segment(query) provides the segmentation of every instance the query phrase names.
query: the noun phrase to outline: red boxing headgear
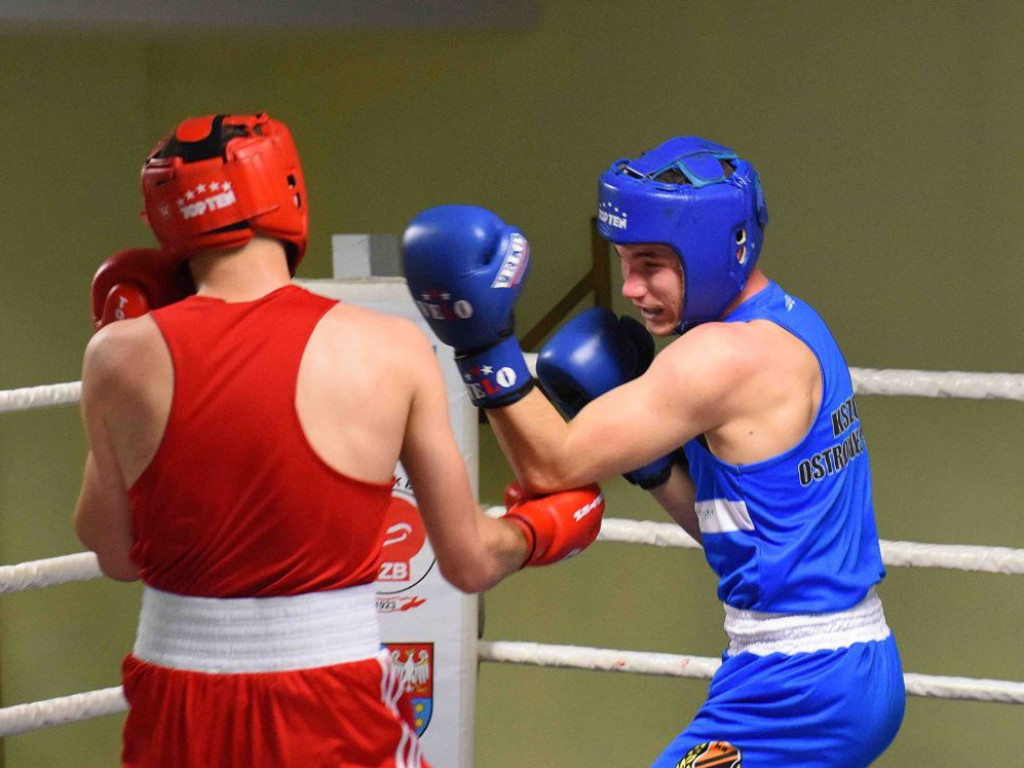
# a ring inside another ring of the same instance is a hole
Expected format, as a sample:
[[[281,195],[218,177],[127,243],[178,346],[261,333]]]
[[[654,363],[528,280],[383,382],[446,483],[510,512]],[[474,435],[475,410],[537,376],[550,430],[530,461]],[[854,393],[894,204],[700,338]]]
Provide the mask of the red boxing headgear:
[[[284,124],[262,113],[253,116],[215,115],[187,119],[179,125],[171,136],[160,141],[147,159],[141,172],[145,211],[144,216],[166,252],[183,260],[205,250],[239,247],[249,242],[256,233],[284,241],[293,275],[304,254],[308,237],[308,214],[305,185],[300,162],[290,132]]]

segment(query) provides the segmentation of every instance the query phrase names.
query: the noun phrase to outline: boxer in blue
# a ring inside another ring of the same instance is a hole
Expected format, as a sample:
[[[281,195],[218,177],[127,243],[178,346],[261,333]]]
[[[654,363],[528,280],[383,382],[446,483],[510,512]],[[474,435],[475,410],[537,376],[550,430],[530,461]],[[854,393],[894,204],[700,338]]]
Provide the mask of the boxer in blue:
[[[504,451],[528,493],[543,493],[588,483],[619,473],[647,490],[701,544],[716,575],[730,643],[704,703],[691,724],[655,759],[652,768],[852,768],[869,765],[893,741],[902,719],[906,699],[900,659],[875,588],[884,576],[873,511],[869,458],[847,364],[824,321],[812,308],[771,281],[757,266],[768,216],[758,174],[751,164],[723,146],[695,137],[678,137],[632,160],[618,160],[600,177],[599,231],[616,249],[624,276],[623,293],[638,309],[646,326],[600,309],[588,310],[566,323],[540,351],[537,375],[550,400],[534,387],[512,328],[512,306],[529,266],[529,247],[522,233],[483,209],[459,205],[426,210],[404,232],[403,259],[411,291],[440,339],[454,348],[475,403],[486,409]],[[677,337],[655,356],[651,334]]]

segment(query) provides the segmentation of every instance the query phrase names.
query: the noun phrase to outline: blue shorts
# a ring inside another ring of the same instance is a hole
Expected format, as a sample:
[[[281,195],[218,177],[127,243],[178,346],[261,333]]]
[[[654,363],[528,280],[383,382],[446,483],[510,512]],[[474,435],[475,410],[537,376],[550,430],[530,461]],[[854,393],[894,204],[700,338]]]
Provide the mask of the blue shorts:
[[[905,690],[901,663],[893,636],[883,641],[857,643],[845,649],[783,655],[758,656],[747,652],[726,658],[712,680],[707,699],[688,728],[675,739],[656,760],[651,768],[779,768],[863,768],[877,758],[893,740],[901,724],[905,707]]]

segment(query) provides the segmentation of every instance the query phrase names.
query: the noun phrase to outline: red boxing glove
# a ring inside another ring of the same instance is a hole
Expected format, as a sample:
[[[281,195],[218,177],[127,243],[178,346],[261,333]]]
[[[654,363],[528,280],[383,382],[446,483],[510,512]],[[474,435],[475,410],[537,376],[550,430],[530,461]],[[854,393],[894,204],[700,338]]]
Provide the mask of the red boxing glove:
[[[180,258],[171,257],[159,250],[147,248],[133,248],[116,252],[102,263],[95,274],[92,283],[92,310],[94,329],[97,330],[116,320],[141,316],[150,310],[173,303],[184,298],[194,292],[191,277],[182,269]]]
[[[515,480],[505,488],[506,519],[515,524],[525,533],[530,552],[522,567],[548,565],[568,558],[580,552],[595,540],[600,530],[604,509],[604,497],[598,485],[592,484],[585,487],[538,497],[529,497]]]

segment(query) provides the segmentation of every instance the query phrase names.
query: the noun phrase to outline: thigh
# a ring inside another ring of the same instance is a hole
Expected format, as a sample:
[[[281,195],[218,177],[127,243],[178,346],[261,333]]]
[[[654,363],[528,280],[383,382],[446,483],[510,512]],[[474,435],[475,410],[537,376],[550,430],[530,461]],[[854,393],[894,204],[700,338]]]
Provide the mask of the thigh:
[[[725,660],[712,682],[708,698],[688,728],[676,738],[655,762],[652,768],[758,768],[783,766],[802,768],[861,768],[868,765],[892,742],[902,720],[905,700],[901,663],[892,636],[884,641],[854,644],[850,648],[789,656],[776,655],[764,657],[742,654]]]

